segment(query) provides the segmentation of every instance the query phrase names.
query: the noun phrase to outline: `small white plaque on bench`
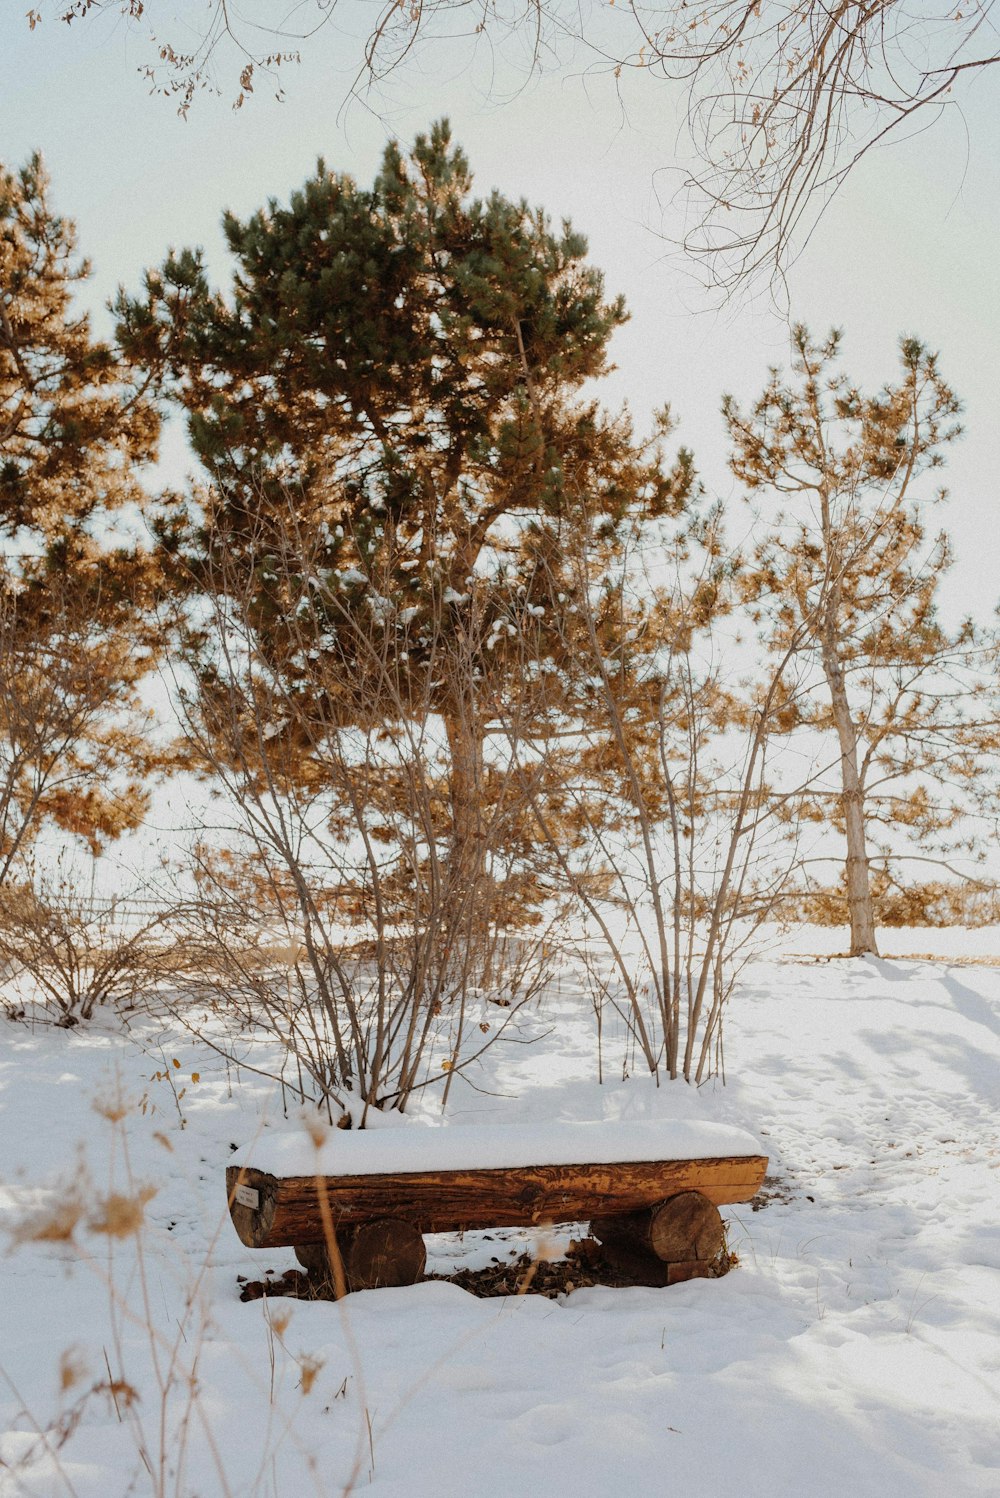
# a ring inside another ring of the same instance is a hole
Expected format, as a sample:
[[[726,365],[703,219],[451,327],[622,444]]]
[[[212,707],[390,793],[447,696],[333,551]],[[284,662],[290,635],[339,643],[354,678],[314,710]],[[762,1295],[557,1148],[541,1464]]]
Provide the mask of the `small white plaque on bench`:
[[[235,1198],[236,1202],[247,1208],[255,1210],[259,1208],[259,1190],[243,1185],[236,1186]]]

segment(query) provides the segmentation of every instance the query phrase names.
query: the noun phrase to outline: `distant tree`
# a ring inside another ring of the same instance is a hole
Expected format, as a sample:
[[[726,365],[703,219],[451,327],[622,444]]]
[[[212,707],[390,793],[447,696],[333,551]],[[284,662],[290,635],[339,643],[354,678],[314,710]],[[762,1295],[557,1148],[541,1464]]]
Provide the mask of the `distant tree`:
[[[626,417],[612,418],[579,392],[606,369],[608,339],[626,316],[621,300],[605,300],[601,275],[585,262],[586,243],[567,223],[555,232],[542,212],[497,195],[474,200],[469,165],[441,123],[417,141],[409,159],[390,145],[372,189],[320,167],[286,206],[273,202],[244,222],[227,214],[224,231],[236,266],[229,295],[211,290],[201,252],[182,251],[148,274],[143,295],[119,298],[120,335],[131,358],[157,372],[163,389],[188,411],[191,441],[210,481],[172,537],[198,585],[236,598],[263,660],[302,704],[316,693],[315,721],[366,724],[370,710],[365,671],[374,625],[390,654],[398,699],[439,717],[447,736],[454,850],[475,864],[490,783],[484,753],[493,701],[506,683],[527,692],[522,642],[529,638],[550,667],[535,689],[551,695],[573,670],[557,619],[572,603],[573,577],[552,564],[584,494],[590,515],[609,531],[637,504],[650,517],[682,508],[693,478],[687,457],[668,468],[659,443],[638,444]],[[462,670],[449,668],[447,640],[467,659]]]
[[[383,77],[405,62],[417,41],[454,35],[455,12],[468,14],[470,42],[485,32],[494,42],[523,31],[532,43],[531,67],[558,54],[569,40],[592,54],[594,70],[615,75],[634,70],[687,90],[689,135],[699,162],[687,184],[697,219],[685,247],[705,263],[715,283],[728,290],[761,272],[780,273],[824,207],[862,155],[892,134],[923,126],[955,98],[960,86],[1000,62],[1000,51],[991,44],[990,0],[959,7],[940,3],[915,10],[898,0],[881,4],[828,6],[817,0],[715,0],[694,9],[683,0],[574,11],[551,0],[531,0],[522,6],[485,6],[466,0],[431,0],[412,6],[390,0],[376,11],[356,56],[357,86]],[[196,93],[206,88],[232,90],[238,108],[268,74],[273,78],[334,14],[335,6],[316,0],[275,26],[266,6],[238,12],[223,0],[184,7],[168,20],[156,0],[40,0],[27,14],[33,28],[52,12],[68,22],[106,10],[155,26],[155,62],[142,67],[153,86],[187,111]]]
[[[793,330],[793,379],[774,370],[760,398],[746,412],[730,397],[723,407],[732,445],[731,467],[757,508],[754,550],[743,575],[743,597],[769,648],[782,653],[794,639],[797,658],[814,671],[783,711],[784,730],[834,737],[839,783],[830,808],[819,791],[811,799],[814,814],[830,822],[845,838],[844,878],[853,956],[877,950],[871,865],[886,875],[906,859],[942,859],[957,849],[973,850],[970,817],[979,798],[988,802],[1000,731],[991,675],[994,641],[969,620],[951,632],[938,615],[938,588],[951,560],[946,535],[928,536],[925,511],[945,493],[919,496],[916,481],[942,465],[945,447],[959,435],[959,403],[939,371],[937,358],[915,339],[902,340],[900,381],[866,396],[838,368],[839,334],[817,344],[800,325]]]
[[[73,309],[73,289],[90,271],[77,256],[74,226],[54,212],[42,160],[36,155],[16,174],[0,165],[0,884],[5,880],[47,822],[84,839],[94,851],[142,821],[148,798],[147,776],[156,758],[137,685],[156,662],[159,644],[149,621],[153,563],[118,522],[128,515],[133,529],[145,499],[135,468],[155,454],[158,415],[114,347],[93,337],[87,317]]]

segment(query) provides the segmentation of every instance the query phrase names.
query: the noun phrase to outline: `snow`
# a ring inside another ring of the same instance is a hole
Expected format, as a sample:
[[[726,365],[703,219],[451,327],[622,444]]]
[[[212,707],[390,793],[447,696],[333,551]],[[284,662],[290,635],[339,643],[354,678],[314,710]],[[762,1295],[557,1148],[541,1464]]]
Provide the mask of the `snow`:
[[[748,1131],[772,1158],[761,1203],[723,1209],[740,1263],[726,1278],[659,1290],[587,1288],[562,1296],[477,1300],[446,1282],[357,1294],[338,1305],[277,1299],[240,1304],[237,1280],[292,1266],[291,1250],[255,1253],[240,1244],[225,1213],[223,1167],[246,1151],[294,1149],[297,1121],[286,1122],[274,1087],[195,1042],[168,1017],[136,1015],[67,1031],[0,1021],[0,1230],[75,1202],[91,1220],[107,1215],[106,1196],[155,1186],[142,1236],[116,1238],[79,1226],[71,1241],[24,1241],[7,1255],[0,1313],[0,1496],[115,1498],[146,1492],[181,1498],[369,1493],[375,1498],[600,1498],[621,1491],[703,1498],[968,1498],[1000,1492],[1000,931],[884,933],[885,959],[843,960],[844,935],[798,930],[745,972],[728,1016],[726,1087],[653,1086],[640,1076],[597,1083],[592,1013],[567,974],[517,1034],[522,1044],[495,1046],[442,1125],[426,1096],[416,1118],[372,1133],[376,1154],[482,1134],[481,1164],[497,1139],[562,1137],[720,1128]],[[543,1238],[502,1232],[431,1240],[432,1267],[482,1264]],[[604,1076],[616,1065],[605,1033]],[[87,1393],[112,1374],[116,1391]]]
[[[648,1119],[619,1122],[505,1124],[495,1128],[442,1124],[359,1131],[331,1129],[317,1149],[304,1128],[279,1128],[262,1132],[253,1144],[234,1153],[228,1164],[247,1164],[275,1175],[359,1175],[436,1170],[698,1159],[735,1155],[766,1154],[760,1142],[745,1130],[708,1120]]]

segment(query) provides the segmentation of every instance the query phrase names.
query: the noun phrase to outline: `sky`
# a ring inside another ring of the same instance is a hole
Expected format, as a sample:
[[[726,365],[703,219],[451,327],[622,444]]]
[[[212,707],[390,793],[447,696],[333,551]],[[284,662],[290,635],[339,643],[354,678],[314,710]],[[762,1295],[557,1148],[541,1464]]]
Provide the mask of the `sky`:
[[[222,97],[199,96],[184,121],[170,101],[152,95],[138,68],[151,57],[147,31],[109,15],[69,28],[51,17],[30,33],[21,7],[8,5],[0,63],[0,161],[15,167],[35,148],[45,153],[59,210],[73,218],[96,273],[85,292],[100,328],[111,328],[105,304],[119,283],[136,290],[145,267],[160,263],[169,245],[204,245],[213,278],[224,281],[226,266],[219,225],[224,207],[246,215],[272,196],[285,200],[324,157],[328,166],[369,182],[389,137],[405,142],[444,114],[470,158],[478,191],[524,197],[584,232],[610,293],[623,292],[633,315],[611,349],[618,369],[604,387],[608,405],[627,399],[641,429],[653,409],[669,402],[712,494],[733,495],[719,406],[723,392],[751,401],[774,364],[788,363],[788,321],[763,293],[719,309],[668,241],[680,224],[670,199],[683,162],[681,92],[643,73],[619,86],[567,49],[534,77],[525,70],[523,43],[493,54],[482,43],[440,42],[421,49],[373,98],[349,100],[364,11],[336,10],[333,24],[306,45],[302,65],[283,69],[284,103],[264,85],[235,113],[227,74]],[[845,332],[845,365],[863,386],[875,387],[895,375],[898,338],[914,333],[940,352],[943,371],[965,402],[966,436],[950,452],[945,478],[953,498],[941,518],[954,537],[957,561],[946,591],[946,612],[988,614],[1000,598],[995,535],[1000,421],[996,365],[1000,311],[1000,116],[999,69],[981,76],[921,136],[869,155],[829,211],[790,275],[791,315],[819,333],[836,324]],[[187,460],[177,435],[167,445],[164,472],[177,477]],[[734,535],[748,522],[739,503],[732,505]]]

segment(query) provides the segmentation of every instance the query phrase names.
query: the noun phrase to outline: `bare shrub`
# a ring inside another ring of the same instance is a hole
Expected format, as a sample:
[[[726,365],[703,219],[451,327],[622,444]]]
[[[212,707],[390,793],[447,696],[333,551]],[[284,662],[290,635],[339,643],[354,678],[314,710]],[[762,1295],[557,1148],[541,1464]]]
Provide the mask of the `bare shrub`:
[[[519,932],[495,925],[471,938],[461,906],[398,913],[394,925],[381,931],[350,913],[354,898],[320,882],[333,871],[316,863],[300,870],[309,893],[290,879],[281,856],[258,844],[252,853],[232,851],[221,858],[198,849],[199,895],[178,919],[184,968],[175,974],[172,1001],[187,1029],[242,1068],[273,1076],[291,1101],[319,1103],[360,1125],[366,1120],[368,1105],[404,1109],[413,1092],[438,1083],[445,1103],[454,1077],[463,1075],[507,1028],[522,1006],[541,997],[557,952],[551,926]],[[215,1028],[195,1019],[193,998],[242,1026],[239,1039],[223,1041]],[[251,1059],[245,1039],[256,1032],[279,1044],[279,1060]]]
[[[109,1007],[120,1013],[131,1008],[173,968],[168,911],[133,894],[96,897],[79,891],[88,887],[77,865],[58,859],[51,874],[39,874],[31,867],[21,879],[0,885],[0,967],[8,994],[4,1002],[11,1016],[55,1011],[57,1025],[68,1028],[91,1019],[98,1008]]]
[[[701,535],[702,565],[691,566],[688,533],[670,554],[639,525],[615,539],[613,559],[605,538],[584,517],[573,533],[574,602],[563,618],[565,654],[578,662],[577,707],[573,716],[553,719],[538,751],[561,765],[565,795],[561,823],[536,799],[538,827],[591,932],[586,965],[601,1033],[609,1007],[626,1027],[626,1069],[640,1061],[652,1074],[700,1082],[722,1066],[722,1015],[742,963],[752,951],[754,933],[773,912],[793,861],[781,812],[789,793],[777,793],[767,779],[769,740],[791,695],[789,650],[766,681],[741,692],[723,676],[715,634],[728,609],[715,519]],[[572,844],[564,834],[566,821],[578,829]]]
[[[278,1038],[291,1061],[282,1078],[297,1094],[341,1107],[362,1122],[369,1106],[404,1108],[415,1090],[440,1081],[445,1093],[543,984],[551,937],[531,928],[539,918],[523,828],[531,812],[514,756],[488,753],[480,705],[481,620],[473,587],[457,605],[442,586],[412,623],[370,572],[364,608],[349,596],[351,577],[323,575],[315,562],[316,529],[300,530],[291,505],[278,526],[260,527],[260,552],[266,564],[266,629],[260,571],[248,578],[219,549],[212,554],[207,582],[212,618],[191,641],[188,656],[198,687],[181,694],[189,736],[234,813],[222,838],[199,846],[195,868],[201,896],[186,939],[187,952],[202,954],[194,987],[222,995]]]

